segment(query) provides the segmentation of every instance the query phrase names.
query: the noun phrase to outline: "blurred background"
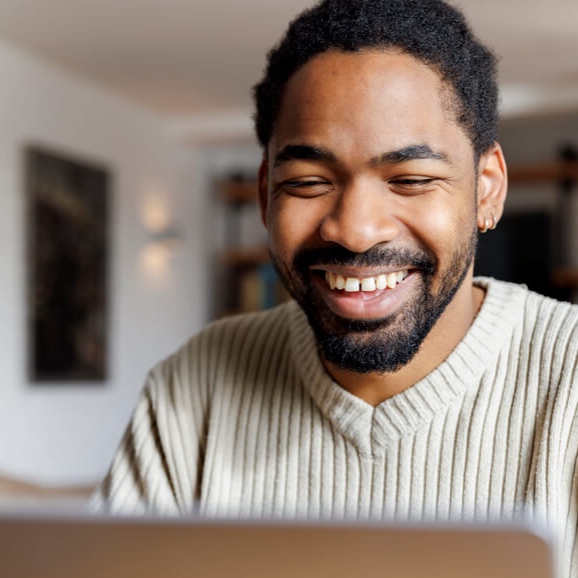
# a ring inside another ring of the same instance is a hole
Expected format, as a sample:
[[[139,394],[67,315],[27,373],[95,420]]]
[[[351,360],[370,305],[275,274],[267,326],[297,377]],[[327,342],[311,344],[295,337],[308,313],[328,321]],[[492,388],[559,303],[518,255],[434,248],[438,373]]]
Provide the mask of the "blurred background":
[[[250,87],[260,78],[267,50],[279,39],[289,20],[311,2],[271,0],[100,0],[0,0],[0,369],[0,501],[82,500],[106,471],[148,370],[212,319],[232,312],[268,307],[285,298],[267,262],[266,239],[256,206],[254,181],[261,154],[252,133]],[[574,0],[463,0],[459,2],[480,37],[501,55],[502,121],[500,138],[511,169],[511,190],[503,223],[483,240],[476,272],[522,282],[542,292],[573,301],[578,283],[578,207],[575,193],[578,170],[578,6]]]

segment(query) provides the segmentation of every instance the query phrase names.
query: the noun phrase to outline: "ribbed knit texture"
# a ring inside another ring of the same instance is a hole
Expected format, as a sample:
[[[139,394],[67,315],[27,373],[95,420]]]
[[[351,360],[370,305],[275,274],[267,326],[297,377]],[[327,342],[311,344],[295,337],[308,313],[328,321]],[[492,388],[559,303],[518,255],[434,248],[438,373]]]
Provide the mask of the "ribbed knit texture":
[[[298,306],[291,302],[270,312],[233,317],[214,323],[151,373],[110,471],[93,500],[93,507],[123,514],[150,511],[166,514],[191,512],[195,507],[210,516],[308,518],[313,517],[460,520],[510,519],[523,513],[548,523],[559,534],[556,555],[560,577],[578,576],[576,541],[578,490],[577,454],[578,446],[578,308],[536,295],[519,286],[483,279],[476,281],[487,289],[483,306],[468,333],[452,353],[432,373],[406,391],[374,407],[344,390],[329,377],[320,361],[312,331]]]

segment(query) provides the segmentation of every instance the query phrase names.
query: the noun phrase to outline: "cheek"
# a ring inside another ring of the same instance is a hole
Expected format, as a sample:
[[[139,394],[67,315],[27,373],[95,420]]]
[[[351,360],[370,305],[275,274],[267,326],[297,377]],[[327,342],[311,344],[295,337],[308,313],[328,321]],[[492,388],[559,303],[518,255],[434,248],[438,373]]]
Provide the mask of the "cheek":
[[[300,248],[307,245],[314,240],[319,229],[319,220],[312,202],[305,206],[303,200],[290,198],[283,201],[270,204],[268,216],[268,224],[269,236],[272,248],[276,254],[285,258],[289,258]]]
[[[469,237],[475,225],[475,212],[473,202],[469,205],[461,203],[435,203],[431,202],[415,209],[412,213],[413,230],[423,244],[433,250],[441,261],[445,260],[448,255],[453,255],[457,247],[461,246]]]

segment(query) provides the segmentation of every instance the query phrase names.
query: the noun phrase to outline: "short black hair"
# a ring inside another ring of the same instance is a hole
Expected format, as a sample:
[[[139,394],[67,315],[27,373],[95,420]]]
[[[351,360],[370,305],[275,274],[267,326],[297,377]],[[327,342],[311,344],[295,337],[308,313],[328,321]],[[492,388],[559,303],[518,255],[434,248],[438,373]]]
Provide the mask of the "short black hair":
[[[452,107],[458,123],[462,126],[472,143],[476,158],[495,143],[498,120],[498,96],[496,56],[478,41],[460,11],[440,0],[324,0],[293,20],[281,42],[269,52],[264,77],[253,89],[256,111],[254,116],[257,138],[265,150],[270,141],[278,115],[285,85],[293,74],[314,57],[331,49],[352,52],[368,49],[399,49],[432,67],[454,92]]]

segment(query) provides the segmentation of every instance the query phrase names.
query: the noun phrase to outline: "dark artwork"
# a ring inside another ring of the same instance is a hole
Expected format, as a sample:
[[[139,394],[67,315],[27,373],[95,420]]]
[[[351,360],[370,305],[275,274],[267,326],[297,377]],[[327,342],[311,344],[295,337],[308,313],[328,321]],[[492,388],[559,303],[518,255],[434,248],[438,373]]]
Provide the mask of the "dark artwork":
[[[33,148],[26,151],[26,174],[28,202],[28,241],[27,254],[28,276],[28,324],[29,376],[32,383],[102,381],[106,378],[107,362],[107,246],[108,202],[110,178],[106,170],[39,149]]]

